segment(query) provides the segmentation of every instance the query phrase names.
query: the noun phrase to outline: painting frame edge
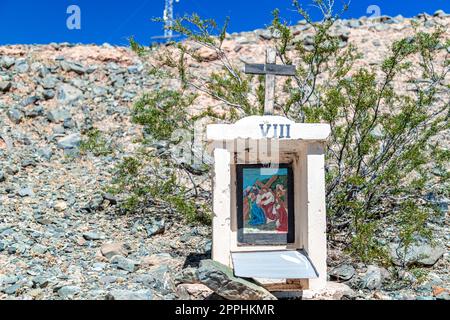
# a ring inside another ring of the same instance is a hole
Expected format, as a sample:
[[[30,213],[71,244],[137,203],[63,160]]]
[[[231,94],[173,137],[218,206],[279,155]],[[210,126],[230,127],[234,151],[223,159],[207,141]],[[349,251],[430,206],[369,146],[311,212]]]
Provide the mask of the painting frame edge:
[[[295,243],[295,226],[294,179],[293,167],[292,163],[268,164],[259,163],[261,164],[236,164],[236,200],[237,232],[237,242],[238,246],[273,246],[286,245]],[[288,232],[285,234],[268,234],[256,233],[244,234],[244,223],[243,200],[243,170],[249,168],[276,168],[281,169],[286,168],[288,172],[287,176],[288,198]],[[254,239],[250,241],[249,237]]]

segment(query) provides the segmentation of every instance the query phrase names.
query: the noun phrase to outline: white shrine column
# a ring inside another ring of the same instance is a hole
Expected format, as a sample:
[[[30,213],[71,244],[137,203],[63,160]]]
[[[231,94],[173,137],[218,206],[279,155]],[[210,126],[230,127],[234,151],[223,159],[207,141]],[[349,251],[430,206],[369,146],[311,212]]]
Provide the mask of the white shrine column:
[[[231,233],[230,226],[231,199],[230,194],[231,173],[230,168],[231,155],[227,149],[217,148],[214,151],[213,201],[213,230],[212,255],[212,259],[228,266],[231,266],[230,251],[230,237]]]
[[[324,289],[327,283],[327,266],[326,262],[327,258],[326,221],[326,208],[325,199],[326,195],[325,184],[325,165],[324,144],[319,141],[314,143],[308,143],[306,148],[307,196],[308,227],[307,238],[305,245],[306,250],[310,259],[315,267],[319,275],[319,279],[309,279],[309,289],[313,291]]]

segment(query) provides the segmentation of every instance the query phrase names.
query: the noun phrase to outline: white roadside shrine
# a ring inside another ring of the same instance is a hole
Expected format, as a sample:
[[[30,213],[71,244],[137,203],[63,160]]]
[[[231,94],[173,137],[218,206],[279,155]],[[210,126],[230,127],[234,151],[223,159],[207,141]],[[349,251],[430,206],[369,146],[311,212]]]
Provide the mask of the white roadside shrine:
[[[299,289],[321,290],[326,286],[326,256],[326,223],[324,153],[324,143],[331,132],[328,124],[311,124],[295,123],[283,117],[275,116],[252,116],[241,120],[234,124],[210,124],[207,129],[207,137],[213,152],[214,160],[213,183],[213,234],[212,259],[237,270],[233,263],[233,253],[251,253],[278,252],[282,255],[294,251],[302,252],[310,261],[316,272],[316,277],[301,279],[289,279],[289,270],[286,271],[286,276],[276,278],[290,280],[301,280]],[[295,238],[292,243],[272,245],[239,245],[238,240],[237,186],[237,165],[242,164],[269,164],[291,164],[293,173],[294,217]],[[256,255],[254,277],[268,279],[266,275],[258,276],[259,269],[264,268],[261,261],[264,257]],[[286,264],[298,265],[300,274],[303,267],[300,261],[295,261],[286,255]],[[279,138],[279,125],[284,126],[285,135],[288,129],[290,135]],[[278,137],[273,137],[275,124],[278,128]],[[282,264],[274,267],[287,269]]]

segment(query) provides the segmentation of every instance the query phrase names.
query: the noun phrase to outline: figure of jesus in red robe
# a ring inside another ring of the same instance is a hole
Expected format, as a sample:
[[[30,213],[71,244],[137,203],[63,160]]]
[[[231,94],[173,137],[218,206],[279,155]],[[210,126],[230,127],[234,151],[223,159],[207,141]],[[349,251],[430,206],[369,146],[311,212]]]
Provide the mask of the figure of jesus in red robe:
[[[286,191],[283,187],[282,185],[277,185],[276,189],[275,200],[275,209],[277,213],[277,231],[282,232],[288,232],[288,215],[285,200],[283,200],[283,198],[285,199]]]
[[[260,206],[263,210],[268,222],[277,221],[278,217],[275,207],[275,200],[276,202],[275,192],[271,190],[271,185],[278,179],[278,175],[273,175],[265,184],[258,180],[254,183],[260,188],[259,194],[260,200]]]
[[[261,208],[263,209],[267,219],[269,220],[268,222],[277,220],[276,219],[274,212],[275,196],[273,192],[268,188],[264,187],[261,191]]]

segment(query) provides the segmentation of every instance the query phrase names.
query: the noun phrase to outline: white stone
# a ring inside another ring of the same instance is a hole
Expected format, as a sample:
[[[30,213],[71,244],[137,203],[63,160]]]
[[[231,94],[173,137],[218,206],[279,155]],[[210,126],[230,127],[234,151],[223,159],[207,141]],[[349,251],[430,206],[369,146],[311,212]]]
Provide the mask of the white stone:
[[[303,293],[303,299],[308,300],[306,299],[321,300],[341,300],[345,296],[352,296],[356,293],[347,285],[343,283],[331,282],[327,282],[323,288],[316,290],[308,290]]]

